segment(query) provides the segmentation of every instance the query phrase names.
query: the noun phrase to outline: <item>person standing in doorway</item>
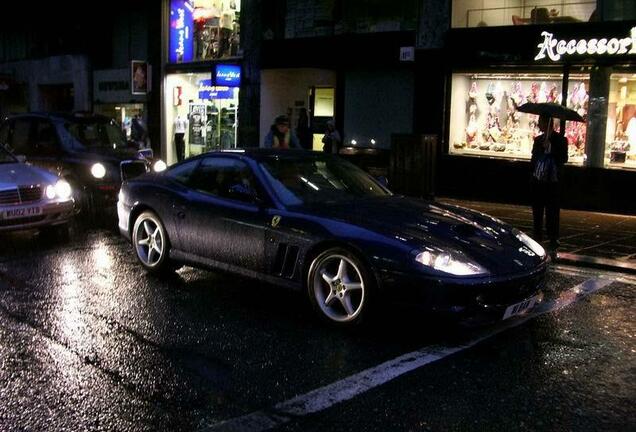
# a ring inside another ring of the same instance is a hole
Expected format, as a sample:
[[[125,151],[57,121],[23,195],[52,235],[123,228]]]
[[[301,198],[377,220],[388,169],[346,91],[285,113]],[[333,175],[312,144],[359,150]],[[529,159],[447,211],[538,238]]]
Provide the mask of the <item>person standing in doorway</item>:
[[[174,122],[174,138],[177,160],[178,162],[183,160],[185,157],[185,142],[184,138],[187,128],[187,119],[178,114]]]
[[[560,182],[562,174],[562,166],[568,161],[568,147],[566,138],[562,135],[553,130],[553,118],[543,115],[539,119],[538,127],[542,133],[535,138],[532,151],[531,164],[532,177],[531,184],[534,237],[539,242],[543,240],[543,221],[545,212],[545,222],[547,234],[550,242],[549,247],[551,251],[555,252],[559,245],[560,190]]]
[[[338,154],[341,142],[341,138],[339,132],[336,130],[334,121],[330,119],[327,123],[327,128],[324,135],[322,139],[323,147],[323,152],[328,153],[334,154]]]
[[[312,146],[312,136],[310,127],[309,123],[309,119],[306,108],[301,108],[299,111],[296,133],[299,140],[300,146],[304,149],[311,150]]]
[[[291,131],[290,126],[289,118],[283,114],[275,118],[274,124],[271,127],[269,133],[266,135],[263,146],[266,148],[276,148],[285,149],[294,148],[298,149],[301,148],[299,144],[298,139],[295,134]]]

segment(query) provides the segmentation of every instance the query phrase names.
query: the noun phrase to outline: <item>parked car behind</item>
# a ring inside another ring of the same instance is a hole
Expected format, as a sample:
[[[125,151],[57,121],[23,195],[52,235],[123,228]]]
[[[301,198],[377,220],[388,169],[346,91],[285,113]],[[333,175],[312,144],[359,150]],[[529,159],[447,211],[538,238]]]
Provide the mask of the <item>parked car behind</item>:
[[[72,186],[78,209],[90,210],[114,207],[122,180],[131,178],[155,168],[166,168],[163,162],[153,160],[151,149],[139,151],[128,143],[119,126],[113,119],[101,115],[81,114],[28,113],[9,116],[0,125],[0,144],[6,147],[16,155],[23,155],[29,163],[46,169],[67,181]]]
[[[46,170],[32,166],[20,161],[6,150],[0,147],[0,232],[14,230],[37,228],[45,230],[68,230],[68,223],[73,214],[73,204],[72,191],[69,184]]]

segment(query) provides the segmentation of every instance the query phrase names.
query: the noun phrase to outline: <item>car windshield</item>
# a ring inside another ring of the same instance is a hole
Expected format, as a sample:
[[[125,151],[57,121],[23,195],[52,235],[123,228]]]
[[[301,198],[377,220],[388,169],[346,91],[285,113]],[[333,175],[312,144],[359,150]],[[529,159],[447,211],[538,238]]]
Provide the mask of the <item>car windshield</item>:
[[[261,161],[260,165],[279,198],[287,206],[309,205],[319,203],[343,201],[348,201],[354,198],[385,196],[392,194],[382,187],[365,172],[359,168],[339,158],[325,155],[308,155],[304,157],[279,155],[268,157]]]
[[[67,130],[79,143],[88,148],[109,148],[118,149],[125,148],[127,144],[124,134],[114,121],[109,122],[105,121],[93,120],[88,119],[86,120],[69,122],[64,125]]]
[[[17,159],[3,147],[0,144],[0,163],[13,163],[17,162]]]

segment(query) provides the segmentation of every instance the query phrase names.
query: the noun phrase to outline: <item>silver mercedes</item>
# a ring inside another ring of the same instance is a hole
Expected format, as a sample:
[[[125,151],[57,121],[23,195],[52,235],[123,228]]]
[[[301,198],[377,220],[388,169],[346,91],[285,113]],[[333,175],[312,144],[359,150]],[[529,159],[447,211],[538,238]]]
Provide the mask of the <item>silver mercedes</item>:
[[[45,170],[32,166],[21,161],[0,145],[0,232],[27,229],[44,229],[67,230],[69,221],[74,213],[74,204],[71,187],[68,182]]]

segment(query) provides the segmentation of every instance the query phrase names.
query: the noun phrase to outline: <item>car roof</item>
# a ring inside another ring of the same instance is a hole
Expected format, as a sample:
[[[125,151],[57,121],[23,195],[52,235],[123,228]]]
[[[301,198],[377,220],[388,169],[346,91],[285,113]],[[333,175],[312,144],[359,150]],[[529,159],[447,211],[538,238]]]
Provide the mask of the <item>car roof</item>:
[[[98,114],[81,112],[72,113],[58,112],[29,112],[27,113],[20,113],[10,114],[5,117],[5,119],[33,118],[44,118],[55,121],[72,121],[76,122],[89,121],[97,121],[110,122],[112,119],[106,116]]]
[[[215,150],[198,155],[197,157],[216,156],[226,156],[247,157],[255,160],[260,161],[274,157],[288,159],[296,159],[321,158],[330,157],[330,155],[321,152],[298,149],[279,149],[252,147],[247,147],[245,148],[240,148],[224,150]]]

